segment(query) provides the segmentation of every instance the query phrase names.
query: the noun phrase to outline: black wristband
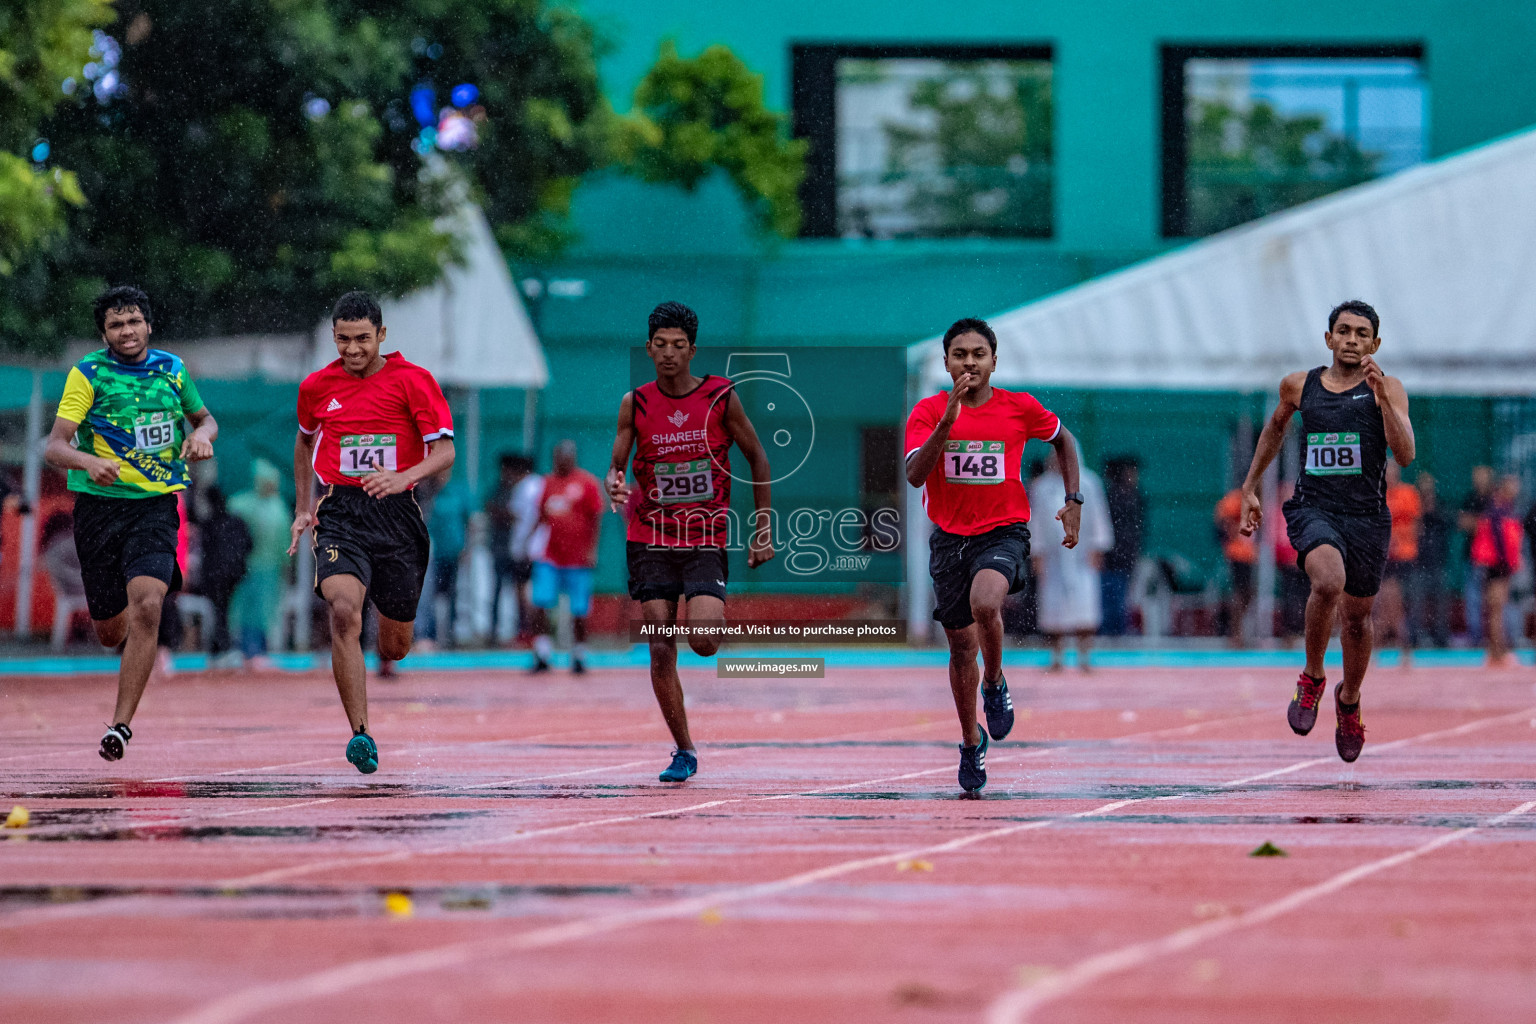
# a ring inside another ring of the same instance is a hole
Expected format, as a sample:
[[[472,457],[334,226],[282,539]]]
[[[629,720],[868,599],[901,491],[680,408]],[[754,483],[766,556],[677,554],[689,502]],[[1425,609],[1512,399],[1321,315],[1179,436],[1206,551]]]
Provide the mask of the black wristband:
[[[1081,506],[1084,504],[1084,498],[1080,492],[1068,492],[1064,498],[1064,502],[1075,502]]]

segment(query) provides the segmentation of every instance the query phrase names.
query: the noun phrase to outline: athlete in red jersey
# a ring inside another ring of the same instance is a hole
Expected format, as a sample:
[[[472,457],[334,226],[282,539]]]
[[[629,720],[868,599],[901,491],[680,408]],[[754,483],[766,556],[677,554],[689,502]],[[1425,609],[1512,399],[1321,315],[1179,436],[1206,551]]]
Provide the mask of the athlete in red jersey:
[[[1030,546],[1028,523],[1032,511],[1020,474],[1024,444],[1035,438],[1055,446],[1067,494],[1056,518],[1063,523],[1066,548],[1077,544],[1082,501],[1075,441],[1063,424],[1031,395],[991,387],[989,378],[996,367],[996,337],[987,322],[968,317],[953,324],[943,338],[946,368],[955,382],[951,392],[922,399],[911,412],[906,427],[906,475],[911,486],[924,488],[924,505],[935,526],[930,537],[930,571],[937,601],[933,617],[944,626],[950,650],[949,679],[962,730],[959,784],[969,793],[986,785],[985,756],[989,739],[1002,740],[1013,727],[1014,714],[1001,663],[1003,626],[1000,611],[1004,597],[1023,587]],[[978,648],[986,671],[981,676],[987,727],[985,733],[976,722]]]
[[[531,567],[530,600],[535,609],[533,623],[535,660],[532,673],[548,672],[553,649],[548,612],[557,607],[561,592],[568,596],[574,641],[570,669],[575,674],[585,674],[587,623],[593,592],[592,580],[603,510],[602,486],[596,476],[578,467],[575,441],[565,439],[555,446],[552,472],[546,476],[539,506],[539,530],[543,535],[542,552],[536,556]]]
[[[621,402],[616,438],[606,483],[612,509],[619,512],[630,501],[631,489],[625,482],[632,449],[639,493],[626,537],[630,596],[639,602],[647,625],[673,624],[680,597],[686,602],[689,626],[723,625],[729,527],[729,446],[736,443],[751,468],[755,511],[750,529],[748,564],[752,569],[774,557],[770,520],[770,470],[767,456],[728,379],[715,376],[695,377],[690,373],[698,326],[697,314],[678,302],[661,303],[650,315],[647,351],[656,366],[656,379],[626,393]],[[676,645],[673,637],[650,639],[652,687],[676,746],[669,767],[659,775],[662,781],[683,781],[697,771],[697,753],[688,729],[682,689],[676,672]],[[708,658],[718,651],[719,638],[690,635],[689,644],[696,653]]]
[[[395,353],[380,355],[386,333],[379,304],[370,296],[355,291],[342,297],[332,311],[333,335],[340,359],[304,379],[298,398],[299,429],[294,450],[296,510],[289,555],[295,554],[303,531],[314,525],[316,592],[328,602],[331,617],[333,674],[353,733],[346,758],[365,774],[378,769],[377,745],[367,731],[366,678],[361,639],[363,603],[371,598],[379,614],[380,659],[399,660],[407,655],[413,643],[413,622],[428,564],[429,540],[421,512],[411,491],[419,480],[447,471],[454,461],[452,418],[446,400],[432,374]],[[313,500],[316,475],[325,485],[317,503]]]

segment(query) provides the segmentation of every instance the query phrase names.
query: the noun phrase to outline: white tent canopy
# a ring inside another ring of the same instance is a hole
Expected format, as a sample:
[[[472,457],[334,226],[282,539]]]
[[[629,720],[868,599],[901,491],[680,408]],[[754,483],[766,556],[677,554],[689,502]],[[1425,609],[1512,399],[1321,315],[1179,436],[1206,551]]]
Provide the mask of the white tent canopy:
[[[382,304],[387,336],[386,351],[400,350],[405,357],[431,371],[442,384],[451,386],[543,389],[549,377],[543,351],[483,212],[476,206],[464,206],[452,224],[465,246],[465,264],[448,268],[443,280],[434,286]],[[328,318],[316,327],[311,368],[320,368],[337,358]]]
[[[1410,393],[1529,394],[1536,384],[1536,130],[1347,190],[1238,228],[996,316],[999,384],[1255,391],[1272,391],[1284,374],[1328,361],[1322,340],[1328,310],[1344,299],[1363,298],[1382,315],[1380,362],[1386,372],[1401,377]],[[936,338],[912,347],[911,359],[927,391],[949,386]]]

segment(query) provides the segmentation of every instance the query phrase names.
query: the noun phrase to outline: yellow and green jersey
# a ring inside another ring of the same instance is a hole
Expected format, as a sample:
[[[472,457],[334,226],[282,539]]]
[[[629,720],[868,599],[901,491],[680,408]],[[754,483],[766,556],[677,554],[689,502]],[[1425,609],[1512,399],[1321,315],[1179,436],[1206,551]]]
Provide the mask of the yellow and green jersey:
[[[77,449],[119,462],[119,478],[111,486],[97,486],[83,470],[68,471],[69,490],[119,498],[151,497],[185,489],[188,482],[187,468],[179,453],[185,436],[184,418],[202,410],[205,406],[180,357],[152,348],[141,363],[124,363],[103,348],[85,357],[70,370],[56,415],[79,424],[75,441]]]

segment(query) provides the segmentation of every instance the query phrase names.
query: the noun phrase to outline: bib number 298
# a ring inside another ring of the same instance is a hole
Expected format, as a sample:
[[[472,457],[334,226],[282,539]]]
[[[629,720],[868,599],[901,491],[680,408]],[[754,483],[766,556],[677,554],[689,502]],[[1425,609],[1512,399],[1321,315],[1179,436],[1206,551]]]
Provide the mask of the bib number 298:
[[[656,499],[658,504],[691,503],[713,500],[714,493],[710,459],[678,463],[656,463],[655,470],[657,488]]]
[[[360,477],[383,471],[395,471],[397,467],[397,436],[390,434],[348,435],[340,438],[340,471],[343,476]]]

